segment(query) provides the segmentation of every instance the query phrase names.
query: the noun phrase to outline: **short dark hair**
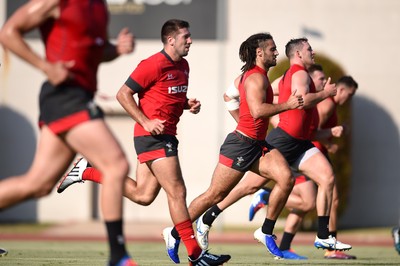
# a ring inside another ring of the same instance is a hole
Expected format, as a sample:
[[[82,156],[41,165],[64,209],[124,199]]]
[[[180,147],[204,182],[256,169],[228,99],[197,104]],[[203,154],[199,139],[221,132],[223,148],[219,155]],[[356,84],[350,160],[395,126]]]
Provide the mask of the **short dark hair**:
[[[308,73],[311,73],[309,74],[316,72],[314,71],[318,71],[323,72],[323,68],[322,65],[318,64],[312,64],[308,69]]]
[[[171,19],[167,21],[166,21],[162,27],[161,32],[161,39],[164,44],[167,42],[167,38],[172,34],[177,32],[180,29],[184,28],[188,28],[190,27],[189,22],[183,20],[177,19]]]
[[[304,42],[308,42],[308,39],[304,37],[300,38],[292,39],[286,44],[285,49],[285,53],[288,58],[290,58],[293,54],[294,50],[296,50],[300,48],[298,47],[302,47]]]
[[[343,84],[348,87],[350,88],[354,88],[357,89],[358,87],[358,83],[350,76],[342,76],[337,82],[337,84]]]
[[[246,64],[241,67],[242,72],[243,72],[247,71],[253,67],[254,67],[256,59],[256,49],[260,47],[260,43],[261,43],[267,40],[272,40],[273,38],[270,33],[260,33],[252,35],[244,41],[241,45],[239,49],[239,59]]]

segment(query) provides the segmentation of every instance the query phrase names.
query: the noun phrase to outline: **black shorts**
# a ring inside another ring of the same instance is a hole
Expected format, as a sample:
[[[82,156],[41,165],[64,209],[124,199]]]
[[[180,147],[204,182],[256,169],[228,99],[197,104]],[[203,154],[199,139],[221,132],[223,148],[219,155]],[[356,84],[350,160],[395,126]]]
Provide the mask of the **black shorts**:
[[[220,149],[219,162],[224,165],[239,171],[244,172],[248,171],[250,169],[254,162],[261,158],[264,154],[268,152],[272,147],[267,144],[265,140],[255,140],[251,138],[247,137],[240,133],[235,131],[229,134],[228,134],[225,140]]]
[[[178,146],[179,142],[175,135],[167,135],[165,134],[163,135],[136,136],[134,138],[134,144],[140,164],[145,162],[150,161],[157,159],[174,156],[178,156]]]
[[[93,94],[80,87],[62,85],[55,87],[48,82],[45,82],[42,86],[39,99],[40,109],[39,126],[47,125],[54,133],[59,134],[69,130],[75,126],[86,121],[99,118],[103,118],[104,115],[102,111],[93,101]]]
[[[267,136],[266,141],[275,148],[278,149],[290,165],[294,164],[304,153],[310,149],[315,147],[311,141],[294,138],[287,133],[283,130],[281,128],[277,127],[270,132]]]

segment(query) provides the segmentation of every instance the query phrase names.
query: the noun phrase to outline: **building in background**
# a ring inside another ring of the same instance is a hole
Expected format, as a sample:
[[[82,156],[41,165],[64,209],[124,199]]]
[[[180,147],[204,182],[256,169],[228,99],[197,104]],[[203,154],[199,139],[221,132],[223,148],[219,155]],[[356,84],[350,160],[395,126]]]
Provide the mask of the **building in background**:
[[[400,108],[398,102],[400,95],[397,78],[399,70],[396,64],[399,60],[398,45],[400,38],[400,1],[394,0],[339,0],[335,1],[323,0],[256,0],[252,1],[240,0],[108,0],[111,16],[110,36],[115,36],[115,30],[126,24],[137,36],[137,49],[133,54],[101,66],[99,73],[99,102],[109,114],[107,120],[129,157],[132,165],[131,176],[134,176],[136,156],[132,141],[133,120],[126,116],[114,99],[114,95],[140,60],[160,49],[160,25],[167,19],[175,17],[187,20],[191,23],[193,43],[189,57],[191,64],[190,86],[188,96],[198,98],[202,103],[202,112],[195,117],[188,113],[183,115],[178,132],[186,132],[180,137],[180,157],[187,188],[189,202],[208,187],[217,159],[218,150],[226,134],[234,129],[235,123],[224,108],[222,96],[224,90],[240,72],[241,63],[238,56],[240,42],[252,33],[268,31],[273,35],[282,59],[284,58],[284,46],[290,38],[306,36],[315,51],[333,59],[359,83],[359,90],[353,100],[352,114],[353,118],[351,147],[353,168],[346,211],[340,219],[340,227],[388,226],[397,224],[400,216],[400,180],[397,167],[400,163]],[[31,162],[37,140],[38,92],[44,76],[17,58],[0,50],[0,178],[24,172]],[[36,201],[31,201],[0,213],[0,222],[15,221],[59,222],[74,221],[84,221],[98,218],[97,193],[96,185],[87,183],[74,185],[62,194],[52,193],[49,197]],[[151,206],[142,207],[126,200],[124,213],[127,221],[170,221],[168,210],[160,207],[165,205],[166,195],[161,195]],[[250,197],[242,200],[224,212],[220,224],[251,226],[246,217]],[[0,1],[0,20],[1,26],[8,15],[22,0]],[[42,45],[33,31],[30,42],[37,51],[42,51]]]

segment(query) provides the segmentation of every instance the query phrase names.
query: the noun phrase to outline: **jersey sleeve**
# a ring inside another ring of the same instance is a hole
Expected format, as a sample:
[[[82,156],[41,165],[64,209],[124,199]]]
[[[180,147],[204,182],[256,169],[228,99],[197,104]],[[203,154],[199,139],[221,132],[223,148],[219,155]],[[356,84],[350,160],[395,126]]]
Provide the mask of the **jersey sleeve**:
[[[158,63],[148,59],[140,62],[138,66],[135,69],[130,75],[125,83],[129,88],[138,93],[148,89],[153,86],[156,81],[158,80],[159,76],[159,70]]]

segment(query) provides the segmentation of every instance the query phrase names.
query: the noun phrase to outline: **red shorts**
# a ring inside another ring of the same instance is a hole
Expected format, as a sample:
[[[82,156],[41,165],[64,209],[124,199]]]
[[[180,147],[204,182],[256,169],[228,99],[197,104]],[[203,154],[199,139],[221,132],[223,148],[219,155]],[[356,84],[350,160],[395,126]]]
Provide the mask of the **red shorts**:
[[[80,87],[62,85],[55,87],[48,82],[45,82],[42,86],[39,99],[40,105],[40,109],[39,126],[47,125],[51,131],[52,131],[56,134],[60,134],[69,130],[79,124],[94,119],[103,118],[104,116],[102,111],[93,101],[93,94]]]

